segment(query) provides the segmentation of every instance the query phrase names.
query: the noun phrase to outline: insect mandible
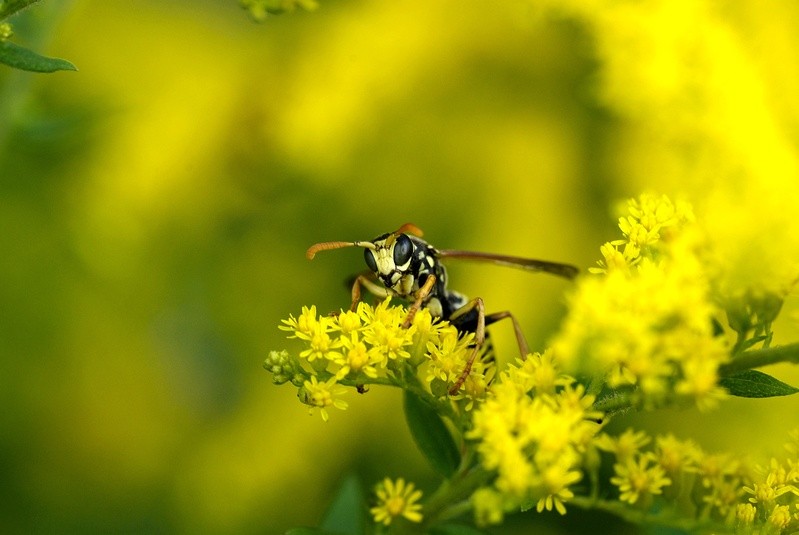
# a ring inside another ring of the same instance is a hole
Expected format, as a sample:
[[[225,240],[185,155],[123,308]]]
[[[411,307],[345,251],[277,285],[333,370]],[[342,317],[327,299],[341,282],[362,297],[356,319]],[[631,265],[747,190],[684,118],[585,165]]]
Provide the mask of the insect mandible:
[[[555,262],[478,252],[453,250],[438,250],[422,239],[422,230],[410,223],[406,223],[394,232],[383,234],[370,241],[334,241],[314,244],[306,251],[306,257],[311,260],[320,251],[351,247],[364,247],[364,258],[369,271],[358,275],[352,287],[352,311],[361,299],[361,287],[379,297],[397,297],[407,300],[410,304],[403,326],[407,329],[420,308],[427,308],[433,317],[448,321],[462,333],[469,332],[474,333],[473,347],[466,365],[457,380],[449,390],[450,395],[457,393],[469,375],[474,361],[486,339],[485,326],[505,318],[511,318],[521,357],[525,358],[529,350],[520,326],[515,317],[508,311],[499,312],[486,315],[482,298],[467,299],[463,294],[447,288],[447,272],[441,261],[448,258],[480,261],[537,272],[543,272],[570,279],[575,278],[579,271],[575,266]]]

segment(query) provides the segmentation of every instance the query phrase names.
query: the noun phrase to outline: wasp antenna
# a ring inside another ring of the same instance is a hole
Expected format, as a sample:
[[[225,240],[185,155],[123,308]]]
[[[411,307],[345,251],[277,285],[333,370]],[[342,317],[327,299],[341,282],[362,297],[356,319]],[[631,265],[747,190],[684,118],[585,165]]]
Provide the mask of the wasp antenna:
[[[332,242],[324,242],[315,244],[308,248],[306,252],[306,258],[311,261],[319,251],[330,250],[356,246],[374,249],[376,247],[370,242],[365,242],[357,241],[353,242],[336,241]]]
[[[423,231],[419,227],[412,223],[405,223],[394,233],[396,234],[403,233],[407,233],[413,235],[417,237],[423,237]]]
[[[337,249],[356,245],[352,242],[348,242],[338,241],[336,242],[324,242],[315,244],[309,247],[306,252],[306,259],[312,260],[318,252],[328,250]]]

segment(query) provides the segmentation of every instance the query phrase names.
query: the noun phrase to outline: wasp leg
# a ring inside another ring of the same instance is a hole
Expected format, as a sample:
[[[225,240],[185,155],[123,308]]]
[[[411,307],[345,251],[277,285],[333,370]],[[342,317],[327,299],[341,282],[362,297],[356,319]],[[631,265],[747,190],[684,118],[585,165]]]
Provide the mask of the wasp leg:
[[[458,318],[475,311],[477,312],[476,325],[474,330],[475,336],[473,349],[463,370],[454,384],[448,391],[449,395],[455,395],[466,380],[470,372],[476,357],[485,340],[485,331],[486,319],[483,300],[479,297],[473,299],[454,312],[450,318],[450,323],[457,324]]]
[[[416,314],[424,301],[428,296],[434,287],[436,280],[436,276],[429,274],[423,285],[418,290],[414,301],[409,308],[405,319],[402,326],[405,329],[409,328]]]
[[[461,330],[475,333],[474,347],[465,367],[458,379],[449,390],[450,395],[456,394],[468,377],[476,357],[485,341],[485,326],[509,317],[512,320],[515,334],[521,357],[524,361],[529,353],[529,348],[520,325],[514,316],[508,311],[493,313],[487,316],[485,315],[483,302],[481,298],[475,298],[453,313],[449,321]]]
[[[504,318],[510,318],[512,321],[519,350],[522,360],[526,360],[528,354],[530,353],[529,348],[520,325],[515,317],[508,311],[502,311],[504,312],[493,313],[485,317],[486,325],[489,325]]]
[[[351,293],[352,301],[350,309],[351,311],[355,311],[359,302],[361,301],[361,286],[365,287],[369,293],[381,298],[389,297],[394,295],[391,291],[369,279],[369,277],[362,273],[357,276],[353,284]]]

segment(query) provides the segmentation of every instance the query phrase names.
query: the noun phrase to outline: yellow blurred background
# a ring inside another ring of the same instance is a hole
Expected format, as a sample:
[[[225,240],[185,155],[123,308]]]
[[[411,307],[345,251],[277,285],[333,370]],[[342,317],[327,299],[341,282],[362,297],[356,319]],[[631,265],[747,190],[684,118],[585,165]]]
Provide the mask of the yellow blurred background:
[[[412,220],[434,245],[594,265],[600,243],[617,237],[615,202],[648,190],[687,198],[725,241],[752,244],[757,254],[730,246],[730,255],[757,271],[797,251],[797,227],[783,224],[797,204],[797,142],[799,138],[799,9],[793,1],[702,2],[504,1],[496,2],[323,0],[319,11],[281,16],[254,25],[234,1],[51,1],[13,19],[21,45],[29,28],[53,27],[41,51],[72,60],[80,72],[30,76],[0,68],[4,103],[0,133],[0,531],[53,533],[128,532],[277,533],[296,525],[316,525],[339,481],[354,471],[368,486],[384,476],[403,476],[430,492],[438,483],[405,431],[398,393],[374,388],[324,423],[297,402],[293,387],[274,387],[261,365],[268,350],[294,347],[275,326],[305,304],[329,311],[348,305],[347,277],[363,268],[360,251],[342,250],[306,262],[303,251],[317,241],[369,239]],[[709,449],[773,453],[797,420],[797,399],[731,401],[710,414],[676,410],[618,420],[617,429],[632,425],[697,440]],[[532,348],[543,349],[562,318],[568,282],[488,266],[450,265],[452,286],[471,296],[482,296],[491,311],[512,310],[523,324]],[[777,342],[797,341],[797,306],[789,299],[777,332]],[[565,532],[577,530],[580,512],[566,527],[553,517],[514,519],[515,524]],[[515,358],[511,328],[500,323],[492,331],[500,356]],[[799,372],[784,366],[771,371],[783,380],[799,383]]]

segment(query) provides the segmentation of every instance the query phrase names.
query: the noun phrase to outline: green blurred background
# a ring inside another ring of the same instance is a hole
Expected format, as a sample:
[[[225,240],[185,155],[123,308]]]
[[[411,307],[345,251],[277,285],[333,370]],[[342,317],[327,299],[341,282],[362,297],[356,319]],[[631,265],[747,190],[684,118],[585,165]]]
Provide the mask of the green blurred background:
[[[80,72],[31,76],[0,68],[0,391],[0,532],[156,532],[277,533],[291,526],[317,524],[338,482],[353,471],[369,486],[384,476],[406,476],[429,493],[437,481],[406,435],[398,394],[374,389],[364,396],[349,395],[347,412],[334,411],[329,423],[308,416],[291,387],[275,388],[260,366],[268,350],[294,347],[276,327],[280,320],[313,303],[323,312],[348,305],[347,277],[363,268],[360,251],[343,250],[304,260],[306,246],[318,241],[368,239],[412,220],[438,247],[470,249],[594,265],[600,243],[616,237],[614,203],[647,189],[701,199],[703,183],[665,173],[634,139],[635,122],[600,98],[599,54],[586,27],[568,17],[542,15],[526,2],[324,1],[316,13],[295,13],[253,25],[233,1],[49,1],[14,19],[18,43],[74,61]],[[616,422],[694,437],[709,448],[770,451],[796,421],[797,402],[784,399],[727,404],[717,412],[674,411]],[[450,265],[452,285],[470,296],[482,296],[490,310],[512,310],[524,325],[531,346],[542,350],[563,315],[568,282],[488,266]],[[795,52],[796,9],[779,2],[782,11],[765,16],[752,1],[724,18],[749,48],[790,128],[796,125],[797,105],[787,96],[797,79],[770,55]],[[551,514],[511,520],[518,525],[574,532],[582,517],[571,514],[565,525]],[[500,324],[492,330],[500,356],[515,358],[511,328]],[[796,340],[795,308],[791,302],[778,340]],[[761,435],[742,444],[740,432],[756,422]],[[629,169],[655,168],[651,181]],[[788,367],[774,372],[783,379],[798,378]]]

